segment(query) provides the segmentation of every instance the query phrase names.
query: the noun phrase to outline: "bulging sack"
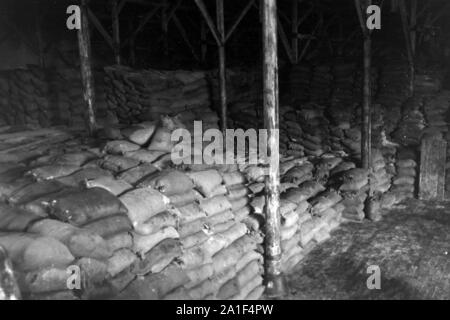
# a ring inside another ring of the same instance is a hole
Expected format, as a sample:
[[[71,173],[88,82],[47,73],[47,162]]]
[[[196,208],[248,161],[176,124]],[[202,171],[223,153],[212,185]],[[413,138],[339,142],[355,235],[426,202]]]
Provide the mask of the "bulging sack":
[[[124,194],[120,197],[120,200],[128,210],[128,215],[134,227],[145,222],[152,217],[157,214],[166,211],[167,207],[169,203],[169,199],[156,190],[149,188],[140,188],[128,192]]]
[[[111,141],[107,142],[103,150],[105,152],[111,154],[118,155],[122,155],[126,153],[127,152],[135,151],[141,148],[140,147],[139,145],[138,145],[125,140],[113,140],[115,141]]]
[[[53,180],[48,180],[50,181],[45,181],[33,183],[26,186],[12,193],[8,200],[8,202],[16,205],[28,202],[45,195],[56,192],[61,190],[64,186],[63,184],[57,181]]]
[[[179,239],[179,235],[177,231],[172,227],[166,227],[153,234],[149,235],[140,235],[136,233],[133,234],[134,242],[134,251],[142,257],[160,242],[166,239]]]
[[[182,172],[175,170],[167,170],[154,175],[150,176],[142,181],[137,187],[151,187],[166,195],[167,196],[171,196],[177,194],[182,194],[188,192],[194,188],[194,185],[192,181],[187,175]]]
[[[172,152],[172,149],[174,145],[175,144],[171,141],[171,137],[172,131],[164,127],[158,127],[152,137],[148,150],[153,151],[162,151],[168,153]]]
[[[127,213],[126,207],[114,195],[102,188],[92,188],[54,198],[50,204],[50,208],[51,214],[57,217],[61,220],[79,226],[87,223],[91,221],[117,214],[123,213],[123,214]]]
[[[192,172],[186,173],[193,181],[196,188],[206,197],[210,197],[214,196],[214,190],[220,186],[222,182],[222,177],[217,170],[208,170],[204,171]]]
[[[121,130],[121,134],[129,140],[134,143],[141,146],[144,145],[149,142],[149,141],[156,129],[156,124],[154,123],[146,123],[143,125],[140,124],[132,127]]]
[[[28,228],[28,232],[39,234],[40,236],[44,236],[54,238],[66,245],[74,257],[89,257],[97,259],[104,259],[110,257],[112,253],[107,244],[101,236],[87,230],[78,228],[66,223],[51,219],[44,219],[35,223]]]
[[[85,184],[88,189],[99,187],[97,188],[102,188],[108,191],[112,194],[116,196],[117,196],[131,189],[132,187],[130,184],[123,180],[119,180],[114,178],[110,176],[106,176],[95,179],[86,181]]]
[[[132,227],[131,222],[126,214],[120,214],[118,215],[114,215],[103,218],[90,222],[87,224],[83,225],[83,230],[87,230],[91,232],[99,235],[102,237],[109,237],[124,232],[131,231]]]
[[[73,165],[48,165],[44,166],[30,170],[27,174],[33,176],[37,181],[44,180],[48,180],[55,179],[61,177],[67,176],[81,169],[79,166]]]
[[[19,208],[14,208],[9,206],[5,204],[0,203],[0,231],[16,231],[18,232],[25,231],[28,226],[35,221],[43,218],[30,212],[23,210]]]

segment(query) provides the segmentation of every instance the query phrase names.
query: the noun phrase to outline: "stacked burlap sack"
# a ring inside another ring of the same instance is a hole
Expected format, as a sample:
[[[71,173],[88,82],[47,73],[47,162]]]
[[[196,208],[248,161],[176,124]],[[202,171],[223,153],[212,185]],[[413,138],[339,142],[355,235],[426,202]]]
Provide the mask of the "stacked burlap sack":
[[[334,169],[330,171],[330,181],[337,186],[343,199],[341,203],[345,208],[342,212],[342,217],[347,220],[354,221],[362,221],[365,216],[365,202],[367,198],[368,184],[368,172],[363,169],[355,168],[355,163],[348,161],[343,161],[337,165]]]
[[[182,172],[173,170],[164,171],[149,176],[138,184],[139,188],[125,194],[120,199],[138,214],[132,219],[134,227],[134,244],[136,252],[141,258],[137,271],[140,277],[135,281],[122,293],[121,297],[137,296],[142,299],[257,299],[262,293],[262,255],[255,251],[262,240],[261,236],[250,235],[247,225],[243,221],[250,215],[244,177],[238,172],[221,172],[211,170]],[[178,275],[170,282],[164,274],[174,272]],[[133,199],[136,195],[148,204],[142,206]],[[155,275],[161,273],[160,279]],[[147,195],[142,197],[138,193]]]
[[[361,159],[361,139],[362,139],[360,126],[356,126],[358,127],[351,127],[351,128],[344,131],[344,136],[341,142],[344,147],[344,149],[352,158],[356,160]]]
[[[9,102],[9,96],[10,94],[9,87],[8,72],[2,71],[0,74],[0,126],[4,126],[9,125],[14,123],[14,110],[10,107]]]
[[[297,102],[303,103],[309,101],[310,97],[310,83],[312,75],[312,70],[311,66],[304,64],[299,64],[292,66],[289,76],[289,81],[290,95],[291,99]]]
[[[386,133],[390,134],[396,129],[397,124],[401,117],[401,108],[403,104],[409,96],[409,71],[407,62],[402,60],[394,60],[390,61],[386,61],[383,65],[381,69],[379,83],[379,90],[377,96],[376,102],[384,106],[386,115],[385,122]]]
[[[49,88],[47,83],[45,70],[37,66],[32,65],[28,65],[26,69],[18,69],[12,70],[8,73],[9,85],[9,111],[5,111],[7,115],[13,113],[13,118],[11,124],[31,124],[43,126],[49,126],[51,122],[51,116],[50,107],[48,99],[48,94]]]
[[[427,135],[431,135],[436,136],[442,138],[448,130],[448,113],[450,105],[450,91],[443,91],[438,94],[434,96],[429,98],[425,98],[424,105],[423,107],[425,116],[427,122],[427,126],[423,133]]]
[[[396,164],[396,174],[393,179],[393,185],[390,191],[395,194],[399,202],[405,199],[410,198],[414,198],[416,189],[417,165],[417,155],[414,149],[410,148],[402,148],[398,150]]]
[[[254,102],[261,99],[262,89],[262,77],[261,72],[257,69],[231,68],[226,70],[226,79],[227,101],[228,104],[250,102]],[[213,70],[207,73],[207,76],[211,93],[214,110],[219,111],[221,107],[220,98],[219,79],[217,70]]]
[[[353,92],[354,80],[355,64],[342,62],[334,65],[332,69],[333,77],[333,90],[331,98],[331,107],[337,106],[344,107],[345,111],[336,112],[337,114],[342,113],[348,117],[351,112],[347,106],[351,106],[353,102]]]
[[[429,66],[425,68],[420,67],[416,67],[416,73],[414,79],[414,92],[421,94],[430,95],[436,93],[440,91],[442,87],[442,82],[444,77],[444,73],[442,67],[438,66],[430,67]]]
[[[331,95],[333,83],[333,77],[330,65],[316,65],[313,70],[313,73],[311,81],[311,92],[310,90],[311,101],[320,104],[327,104],[329,101]]]
[[[395,141],[401,145],[406,146],[419,146],[422,135],[422,132],[425,127],[425,120],[424,116],[422,112],[423,102],[423,97],[415,95],[406,101],[403,107],[403,113],[402,118],[399,123],[397,128],[392,135]]]
[[[185,122],[193,127],[193,120],[202,120],[204,129],[219,127],[217,113],[210,109],[211,101],[206,72],[172,71],[140,70],[133,70],[129,68],[116,66],[105,68],[106,74],[105,81],[108,87],[107,99],[109,110],[117,115],[121,123],[134,123],[149,120],[158,120],[162,115],[178,116]]]
[[[82,83],[80,70],[76,68],[60,67],[51,70],[49,77],[49,81],[50,93],[49,97],[53,113],[54,123],[63,124],[76,127],[86,127],[87,116],[86,105],[84,101]],[[107,105],[106,100],[106,94],[104,80],[105,73],[101,70],[93,70],[93,77],[95,96],[94,101],[94,105],[97,122],[101,122],[106,116]]]
[[[232,120],[232,126],[236,129],[251,129],[251,128],[255,129],[264,128],[264,121],[263,110],[260,103],[256,102],[237,102],[229,104],[228,112],[230,120]]]
[[[309,156],[314,156],[316,157],[322,155],[327,149],[328,127],[329,123],[327,119],[324,115],[325,107],[314,103],[309,103],[301,106],[297,112],[298,116],[298,121],[302,130],[301,138],[291,139],[296,143],[301,144],[304,148],[304,153]]]

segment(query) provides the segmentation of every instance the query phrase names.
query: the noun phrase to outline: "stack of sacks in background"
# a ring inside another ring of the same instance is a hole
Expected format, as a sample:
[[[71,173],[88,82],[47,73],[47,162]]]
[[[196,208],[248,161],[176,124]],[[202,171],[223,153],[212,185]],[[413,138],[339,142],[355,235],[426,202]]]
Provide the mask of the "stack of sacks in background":
[[[342,119],[344,121],[348,121],[351,119],[353,112],[353,93],[354,77],[355,65],[352,63],[341,63],[333,66],[332,70],[334,81],[329,113],[330,115],[336,123],[340,123]]]
[[[371,195],[366,207],[366,217],[373,221],[378,221],[381,217],[381,209],[389,209],[394,203],[395,198],[390,194],[387,193],[391,187],[391,182],[392,176],[387,172],[385,160],[382,151],[379,149],[372,149],[371,156],[372,154],[371,165],[371,171],[369,175],[369,179]]]
[[[85,127],[87,115],[83,94],[81,75],[79,69],[71,68],[58,68],[53,70],[49,76],[50,96],[49,98],[54,112],[54,122],[65,124],[76,127]],[[107,108],[105,86],[104,83],[104,71],[93,71],[94,80],[95,98],[94,105],[97,119],[104,119]]]
[[[425,98],[424,107],[423,107],[425,116],[427,123],[427,128],[423,132],[424,134],[438,137],[443,138],[445,134],[448,130],[448,124],[447,122],[448,112],[450,105],[450,91],[443,91],[439,93],[439,94],[429,98]]]
[[[0,74],[0,126],[4,126],[14,124],[14,111],[9,105],[9,94],[10,96],[9,87],[9,83],[8,76],[6,71],[2,71]]]
[[[397,61],[387,61],[383,66],[381,70],[379,82],[379,90],[376,101],[385,107],[385,126],[387,134],[391,134],[396,128],[397,124],[401,117],[401,108],[403,104],[409,97],[409,73],[408,64],[404,61]]]
[[[311,98],[311,101],[320,104],[325,104],[329,103],[330,96],[331,96],[333,80],[333,76],[331,72],[331,67],[328,65],[318,65],[314,67],[313,74],[311,82],[311,90],[310,94]]]
[[[49,88],[47,83],[45,70],[37,66],[29,65],[28,64],[27,69],[17,69],[9,71],[9,106],[10,110],[14,110],[14,120],[13,124],[30,124],[39,125],[45,127],[50,125],[51,121],[51,115],[48,97]]]
[[[362,65],[358,65],[355,69],[354,79],[353,96],[353,101],[357,104],[362,104],[363,97],[364,75],[364,70]],[[372,96],[375,96],[380,90],[378,82],[379,80],[379,71],[377,67],[373,66],[371,70],[371,88]]]
[[[353,127],[350,129],[344,131],[344,137],[341,141],[345,151],[354,159],[356,160],[361,159],[361,138],[362,140],[360,126],[356,127]]]
[[[310,97],[310,83],[312,75],[312,69],[309,65],[301,64],[293,65],[289,76],[290,96],[295,102],[305,102],[309,101]]]
[[[151,121],[143,122],[130,126],[112,125],[105,128],[104,134],[110,139],[114,139],[107,142],[103,149],[106,155],[102,160],[101,166],[116,173],[136,167],[140,164],[149,164],[161,170],[171,165],[171,155],[174,147],[177,142],[173,142],[171,137],[174,130],[185,127],[179,121],[177,117],[170,117],[164,116],[158,121]]]
[[[398,127],[392,135],[396,142],[403,146],[416,146],[420,145],[420,141],[422,136],[422,132],[425,127],[425,119],[421,110],[423,105],[423,98],[416,95],[406,101],[403,107],[403,115],[398,125]]]
[[[424,69],[419,67],[415,69],[414,86],[414,92],[420,94],[432,94],[436,93],[440,91],[442,87],[442,82],[444,75],[442,71],[442,67],[437,67],[437,69],[433,70],[435,68],[426,68]]]
[[[263,110],[260,103],[255,101],[253,102],[236,102],[229,105],[228,111],[229,117],[233,122],[233,128],[249,129],[251,128],[256,129],[264,127],[264,119]]]
[[[187,124],[188,129],[193,130],[193,120],[201,120],[203,124],[203,129],[218,128],[218,115],[210,109],[211,103],[206,72],[172,71],[165,71],[147,70],[139,71],[124,67],[105,67],[107,75],[105,81],[109,88],[107,94],[108,108],[117,115],[121,123],[134,123],[149,120],[158,120],[162,115],[179,116],[182,121]]]
[[[445,183],[446,199],[450,199],[450,131],[446,133],[445,137],[446,143],[447,141],[446,160],[446,179]]]
[[[262,87],[262,77],[260,72],[256,69],[240,69],[236,68],[234,69],[227,69],[226,74],[227,103],[232,104],[240,102],[254,102],[261,99]],[[220,110],[220,95],[218,73],[216,69],[207,74],[209,85],[211,90],[214,109],[218,111]]]
[[[395,195],[397,199],[397,203],[409,198],[414,198],[415,194],[416,181],[417,171],[417,155],[413,148],[400,148],[398,150],[396,164],[396,174],[393,179],[393,185],[390,191]]]
[[[301,143],[303,130],[298,120],[298,116],[296,110],[290,107],[285,108],[281,108],[280,111],[283,110],[283,114],[280,118],[283,124],[282,128],[284,129],[285,136],[288,137],[287,141],[283,140],[286,151],[286,156],[303,157],[304,155],[304,147]],[[281,147],[281,137],[280,139],[280,149]]]
[[[301,106],[298,110],[298,119],[302,132],[302,137],[298,141],[291,139],[295,142],[298,143],[304,147],[304,153],[309,156],[319,156],[326,152],[326,140],[328,137],[328,127],[329,123],[324,114],[325,107],[314,103],[309,103]]]
[[[336,186],[340,193],[343,199],[341,203],[345,208],[342,212],[342,218],[352,221],[362,221],[365,216],[364,207],[365,209],[365,200],[367,199],[368,183],[368,173],[366,170],[357,168],[353,162],[347,161],[342,161],[330,171],[330,184]]]

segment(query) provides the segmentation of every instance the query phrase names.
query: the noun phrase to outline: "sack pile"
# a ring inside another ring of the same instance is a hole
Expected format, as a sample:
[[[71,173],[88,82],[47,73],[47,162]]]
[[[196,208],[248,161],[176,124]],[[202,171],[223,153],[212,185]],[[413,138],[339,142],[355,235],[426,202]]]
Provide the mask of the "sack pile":
[[[356,126],[358,127],[353,127],[350,129],[344,131],[344,137],[341,141],[342,145],[344,146],[344,150],[354,159],[356,160],[361,159],[361,139],[362,139],[360,126]]]
[[[351,63],[341,63],[333,66],[332,72],[334,81],[333,84],[333,90],[331,98],[331,108],[335,110],[335,112],[330,112],[330,115],[344,113],[348,117],[350,112],[351,112],[349,107],[353,105],[353,90],[354,82],[355,64]],[[345,112],[341,111],[341,108],[345,108]],[[339,111],[335,108],[339,108]]]
[[[262,89],[262,79],[261,72],[256,69],[249,69],[233,68],[226,70],[226,78],[227,100],[228,105],[236,103],[253,102],[259,101],[261,99]],[[208,80],[212,95],[212,100],[214,108],[219,113],[221,103],[220,102],[220,94],[218,73],[217,70],[211,70],[207,75]]]
[[[9,98],[10,90],[9,85],[8,72],[2,71],[0,74],[0,114],[1,112],[0,119],[0,126],[5,126],[14,123],[14,110],[10,107],[9,102]]]
[[[450,91],[443,91],[436,95],[431,98],[425,98],[424,107],[423,107],[425,116],[427,123],[427,127],[423,133],[429,135],[436,135],[442,138],[444,134],[448,131],[448,121],[447,123],[448,112],[450,105]]]
[[[416,152],[412,149],[402,148],[398,150],[396,164],[396,174],[393,180],[393,185],[391,190],[396,196],[399,202],[402,200],[410,198],[414,198],[415,194],[416,181],[417,171],[417,157]]]
[[[416,95],[413,97],[408,99],[405,103],[403,109],[403,115],[398,127],[393,134],[393,137],[395,141],[404,146],[417,146],[420,144],[420,140],[422,136],[422,132],[425,127],[425,119],[423,113],[422,114],[423,101],[422,97]]]
[[[86,105],[84,101],[80,69],[66,68],[53,69],[49,76],[50,96],[49,98],[54,109],[54,122],[77,127],[85,127],[87,116]],[[104,83],[104,71],[93,71],[95,95],[94,105],[97,119],[103,119],[107,110],[105,86]]]
[[[158,120],[161,116],[166,115],[174,116],[179,115],[182,121],[193,124],[192,120],[202,120],[204,129],[219,127],[217,114],[210,109],[211,101],[205,72],[171,71],[163,71],[149,70],[139,71],[124,67],[105,67],[106,75],[105,81],[108,87],[107,99],[109,109],[118,116],[121,123],[133,123]]]
[[[290,93],[290,97],[293,101],[303,103],[309,101],[310,97],[310,85],[312,74],[312,68],[308,65],[303,64],[299,64],[293,66],[290,72],[289,79]]]
[[[333,84],[333,77],[330,65],[318,65],[314,67],[311,82],[311,101],[322,105],[328,103],[331,95]]]
[[[386,133],[389,135],[396,129],[397,124],[401,117],[401,108],[403,104],[407,99],[409,95],[409,73],[408,64],[404,61],[397,61],[387,61],[383,66],[380,73],[379,86],[376,102],[384,106],[386,115],[385,120]]]
[[[339,184],[339,190],[343,199],[342,204],[345,208],[342,213],[342,217],[351,221],[362,221],[365,216],[365,202],[367,198],[368,184],[368,173],[363,169],[355,168],[355,164],[352,162],[342,162],[331,171],[331,179]]]
[[[5,111],[6,118],[9,119],[9,124],[28,124],[44,126],[49,126],[51,122],[51,112],[48,97],[49,88],[47,83],[45,70],[37,66],[28,65],[26,69],[16,69],[8,72],[9,90],[9,104]]]

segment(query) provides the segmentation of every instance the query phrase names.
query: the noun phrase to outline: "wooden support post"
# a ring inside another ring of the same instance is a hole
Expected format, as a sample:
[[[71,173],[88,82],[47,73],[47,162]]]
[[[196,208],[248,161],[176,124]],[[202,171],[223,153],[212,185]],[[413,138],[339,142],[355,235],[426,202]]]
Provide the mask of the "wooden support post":
[[[399,0],[400,13],[403,31],[405,39],[407,54],[409,65],[410,76],[409,91],[410,96],[412,96],[414,92],[414,80],[415,68],[414,55],[412,46],[412,42],[410,30],[411,30],[410,23],[408,17],[407,11],[406,4],[404,0]]]
[[[298,63],[298,4],[298,0],[291,0],[292,2],[292,10],[291,15],[292,13],[291,22],[291,43],[292,53],[293,59],[293,63],[296,64]]]
[[[364,55],[363,66],[364,70],[363,91],[362,120],[362,131],[361,150],[362,158],[361,160],[362,168],[369,169],[371,164],[371,35],[369,30],[367,29],[364,17],[365,16],[366,8],[371,5],[371,0],[354,0],[364,39],[363,49]]]
[[[180,33],[181,37],[182,37],[186,44],[189,48],[193,56],[196,61],[200,61],[200,60],[194,48],[189,39],[186,31],[181,22],[175,13],[174,13],[172,17],[174,21],[175,25],[178,29]]]
[[[113,42],[113,48],[115,59],[116,64],[119,65],[121,64],[120,43],[120,26],[119,15],[118,0],[112,0],[112,20]]]
[[[227,128],[227,107],[226,84],[225,53],[225,37],[224,14],[224,7],[223,0],[216,0],[216,8],[217,28],[219,35],[220,39],[219,52],[219,82],[220,90],[221,112],[221,127],[224,133]]]
[[[265,126],[268,131],[268,144],[267,148],[270,161],[269,166],[269,175],[266,181],[266,212],[265,235],[265,252],[266,256],[265,265],[266,269],[267,293],[270,297],[280,297],[283,293],[283,284],[281,272],[281,262],[280,217],[279,208],[280,204],[279,158],[279,141],[278,70],[277,41],[277,23],[276,0],[263,0],[263,52],[264,56],[263,61],[263,86],[264,114]]]
[[[239,24],[248,12],[255,2],[255,0],[250,0],[246,6],[243,10],[227,33],[225,39],[226,42],[231,36],[238,26]]]
[[[91,66],[91,55],[88,12],[87,0],[81,0],[81,28],[77,32],[79,49],[82,81],[83,87],[83,94],[87,109],[87,113],[88,129],[90,134],[93,135],[96,129],[96,122],[94,108],[95,95],[93,77]]]

